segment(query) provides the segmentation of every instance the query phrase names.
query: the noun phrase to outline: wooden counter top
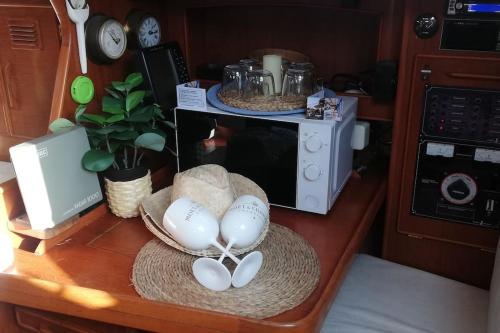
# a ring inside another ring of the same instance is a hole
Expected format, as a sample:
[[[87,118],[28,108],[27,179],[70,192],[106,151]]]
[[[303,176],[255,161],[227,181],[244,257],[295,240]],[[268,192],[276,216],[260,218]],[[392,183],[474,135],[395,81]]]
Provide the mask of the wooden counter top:
[[[271,212],[271,221],[291,228],[307,239],[317,252],[321,263],[321,275],[319,286],[306,301],[296,308],[271,318],[257,320],[143,299],[134,290],[131,280],[132,267],[135,257],[142,246],[154,237],[146,228],[140,218],[124,219],[113,216],[103,204],[83,218],[93,222],[40,257],[24,250],[14,250],[15,260],[13,266],[0,274],[0,301],[152,331],[165,332],[311,332],[318,331],[353,256],[356,253],[384,200],[386,188],[385,171],[381,170],[372,170],[362,177],[352,176],[331,212],[325,216],[272,207]]]

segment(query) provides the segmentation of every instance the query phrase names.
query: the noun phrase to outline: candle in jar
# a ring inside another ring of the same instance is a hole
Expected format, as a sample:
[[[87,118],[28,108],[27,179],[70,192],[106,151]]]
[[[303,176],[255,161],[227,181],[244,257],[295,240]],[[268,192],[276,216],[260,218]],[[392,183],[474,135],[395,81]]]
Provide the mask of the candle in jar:
[[[277,94],[281,93],[282,79],[281,75],[281,71],[282,57],[278,55],[264,55],[263,58],[263,66],[264,70],[266,70],[270,71],[273,75],[274,82],[275,88],[275,93]]]

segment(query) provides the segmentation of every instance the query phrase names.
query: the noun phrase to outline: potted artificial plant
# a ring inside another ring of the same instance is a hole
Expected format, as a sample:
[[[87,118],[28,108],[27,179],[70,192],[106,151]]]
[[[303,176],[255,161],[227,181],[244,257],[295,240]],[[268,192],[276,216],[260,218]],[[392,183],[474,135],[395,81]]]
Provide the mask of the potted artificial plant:
[[[165,145],[165,134],[157,125],[162,122],[172,125],[166,122],[159,106],[153,103],[149,103],[144,99],[150,93],[139,88],[143,81],[141,73],[131,73],[123,82],[113,81],[110,87],[106,88],[108,94],[102,98],[102,112],[98,114],[88,113],[85,105],[78,105],[74,116],[76,124],[65,118],[60,118],[51,123],[49,128],[53,133],[75,125],[85,126],[91,148],[82,158],[82,164],[85,169],[92,172],[103,172],[106,191],[109,206],[114,214],[121,217],[128,217],[139,216],[138,207],[143,198],[152,194],[151,179],[149,170],[144,164],[143,158],[145,149],[157,151],[162,151]]]

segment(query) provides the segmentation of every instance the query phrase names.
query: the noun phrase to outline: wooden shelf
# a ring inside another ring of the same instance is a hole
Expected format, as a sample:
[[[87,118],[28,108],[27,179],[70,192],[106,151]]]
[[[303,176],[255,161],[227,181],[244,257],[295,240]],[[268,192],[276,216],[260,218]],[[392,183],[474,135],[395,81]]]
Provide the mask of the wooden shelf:
[[[358,119],[380,121],[392,121],[394,114],[394,105],[391,101],[387,103],[377,102],[373,100],[372,96],[361,95],[357,94],[349,94],[337,92],[338,95],[343,96],[350,96],[358,98],[358,112],[357,117]]]
[[[378,121],[392,121],[394,112],[394,105],[392,102],[386,103],[375,102],[371,96],[362,95],[356,94],[349,94],[336,92],[337,95],[344,96],[350,96],[358,98],[358,112],[357,117],[358,119]],[[200,79],[200,87],[207,89],[219,82],[208,80]]]

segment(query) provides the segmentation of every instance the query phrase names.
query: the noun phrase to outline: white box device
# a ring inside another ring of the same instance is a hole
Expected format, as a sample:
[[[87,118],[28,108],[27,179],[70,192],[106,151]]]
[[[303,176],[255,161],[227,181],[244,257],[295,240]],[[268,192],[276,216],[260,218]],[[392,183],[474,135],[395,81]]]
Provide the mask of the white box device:
[[[11,159],[15,170],[19,186],[32,229],[39,230],[50,228],[74,216],[83,210],[99,202],[103,198],[98,179],[96,174],[83,169],[81,161],[83,156],[90,148],[89,142],[84,128],[77,126],[65,132],[47,135],[15,146],[10,148]]]

